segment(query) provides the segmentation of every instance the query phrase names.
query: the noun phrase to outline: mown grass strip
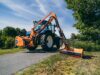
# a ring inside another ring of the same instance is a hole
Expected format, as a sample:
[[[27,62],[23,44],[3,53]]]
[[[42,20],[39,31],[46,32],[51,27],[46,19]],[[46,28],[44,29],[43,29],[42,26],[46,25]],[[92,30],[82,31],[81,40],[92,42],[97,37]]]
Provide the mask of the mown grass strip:
[[[10,49],[0,49],[0,55],[7,54],[14,53],[24,50],[24,49],[17,48],[14,48]]]
[[[57,63],[58,61],[61,61],[61,60],[67,59],[68,56],[63,54],[60,54],[58,53],[58,54],[53,55],[44,60],[42,62],[39,62],[39,63],[30,66],[31,66],[21,71],[17,72],[15,75],[31,75],[32,74],[32,75],[35,75],[36,74],[36,75],[38,74],[38,75],[46,75],[44,73],[47,73],[48,72],[48,73],[52,73],[53,72],[53,68],[55,63]],[[43,73],[42,72],[43,72]]]

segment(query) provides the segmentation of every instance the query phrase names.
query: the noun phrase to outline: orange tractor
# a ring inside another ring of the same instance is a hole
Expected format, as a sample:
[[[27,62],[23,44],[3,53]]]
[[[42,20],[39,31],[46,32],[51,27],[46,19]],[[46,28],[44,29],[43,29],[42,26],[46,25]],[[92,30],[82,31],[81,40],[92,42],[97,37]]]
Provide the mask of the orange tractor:
[[[57,18],[56,14],[52,12],[50,12],[46,17],[41,20],[37,22],[38,21],[34,21],[34,27],[32,28],[30,36],[16,36],[16,46],[25,47],[31,51],[35,49],[38,45],[41,45],[42,49],[47,51],[47,50],[49,51],[53,49],[55,45],[56,49],[59,49],[62,45],[63,43],[65,46],[65,48],[60,50],[61,53],[71,53],[78,54],[82,56],[83,52],[83,49],[74,49],[70,48],[70,47],[66,42],[66,38],[63,32],[63,31],[60,26]],[[61,36],[59,36],[55,33],[56,29],[55,29],[56,27],[59,32],[59,35]],[[55,24],[52,24],[52,22],[54,23],[55,21]],[[48,21],[47,19],[48,17]]]

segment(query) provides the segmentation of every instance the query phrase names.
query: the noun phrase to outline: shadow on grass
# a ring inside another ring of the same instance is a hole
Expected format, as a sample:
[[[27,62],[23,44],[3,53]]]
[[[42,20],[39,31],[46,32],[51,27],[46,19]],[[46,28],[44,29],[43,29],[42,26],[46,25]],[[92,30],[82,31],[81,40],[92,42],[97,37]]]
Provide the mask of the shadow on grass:
[[[30,51],[29,50],[24,53],[54,53],[59,51],[55,48],[54,47],[51,51],[49,50],[44,51],[43,49],[37,49]]]
[[[43,49],[37,49],[30,51],[28,50],[24,53],[55,53],[60,51],[55,48],[54,47],[51,51],[49,50],[44,51]],[[95,56],[96,58],[96,56],[85,54],[82,56],[82,59],[93,59]],[[80,58],[80,56],[68,53],[68,55],[78,58]],[[64,54],[64,53],[63,52],[63,54]],[[65,54],[66,54],[66,53],[65,52]]]
[[[92,59],[97,56],[89,55],[83,55],[82,58],[85,59]]]
[[[93,59],[91,58],[97,57],[92,55],[93,54],[85,54],[81,55],[80,53],[70,52],[67,51],[64,51],[60,52],[60,53],[69,55],[75,58],[79,58],[86,59]]]

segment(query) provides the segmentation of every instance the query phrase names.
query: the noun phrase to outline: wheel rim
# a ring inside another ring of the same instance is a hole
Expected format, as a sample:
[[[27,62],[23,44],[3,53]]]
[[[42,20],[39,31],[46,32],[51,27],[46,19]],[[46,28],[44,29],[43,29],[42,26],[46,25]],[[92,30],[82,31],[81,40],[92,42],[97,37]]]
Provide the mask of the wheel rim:
[[[48,36],[47,39],[47,45],[50,49],[52,47],[53,43],[53,41],[52,36]]]

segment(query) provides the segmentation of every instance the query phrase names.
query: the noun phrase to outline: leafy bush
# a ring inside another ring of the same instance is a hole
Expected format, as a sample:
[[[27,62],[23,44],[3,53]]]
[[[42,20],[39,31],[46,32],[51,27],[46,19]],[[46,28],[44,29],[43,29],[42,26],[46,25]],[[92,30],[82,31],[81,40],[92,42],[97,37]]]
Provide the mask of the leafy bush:
[[[15,46],[15,42],[14,38],[11,37],[7,37],[6,41],[5,42],[5,48],[13,48]]]
[[[4,42],[1,38],[0,40],[0,48],[3,48],[4,46]]]
[[[25,36],[27,31],[25,29],[15,28],[8,26],[6,27],[1,30],[0,31],[0,48],[13,48],[15,45],[15,40],[14,40],[16,36],[20,35]]]
[[[6,37],[2,35],[0,38],[0,48],[4,48],[5,46],[5,42],[7,38]]]
[[[100,51],[100,45],[98,45],[92,42],[86,41],[73,41],[75,42],[71,42],[73,43],[72,46],[76,48],[82,48],[87,51]]]
[[[14,37],[18,34],[17,33],[15,29],[16,28],[11,27],[7,26],[9,27],[5,27],[3,30],[3,35],[7,36]]]

